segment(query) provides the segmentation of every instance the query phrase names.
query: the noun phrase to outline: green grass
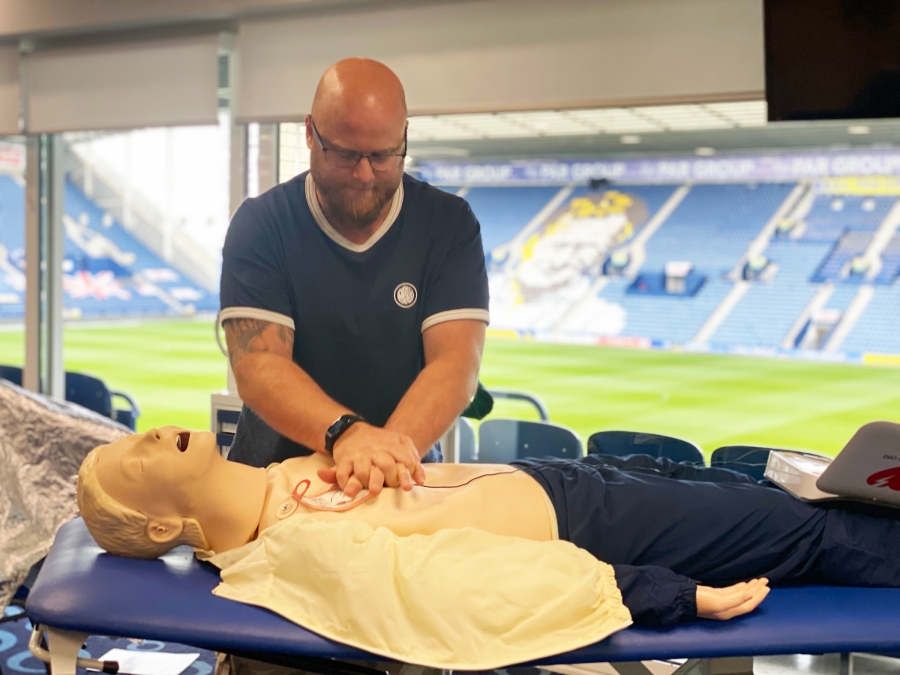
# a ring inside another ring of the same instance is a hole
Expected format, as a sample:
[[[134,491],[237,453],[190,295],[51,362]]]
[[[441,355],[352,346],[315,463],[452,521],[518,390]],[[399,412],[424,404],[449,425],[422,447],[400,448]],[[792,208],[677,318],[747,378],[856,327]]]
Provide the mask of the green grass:
[[[740,357],[546,344],[491,338],[486,345],[481,378],[487,387],[527,390],[541,397],[548,406],[552,420],[574,428],[583,438],[602,429],[625,429],[669,434],[692,440],[709,452],[722,445],[742,443],[804,448],[834,455],[861,424],[876,419],[900,420],[900,369]],[[210,321],[117,323],[100,327],[71,324],[65,330],[65,368],[98,375],[112,387],[133,394],[142,408],[139,429],[168,424],[209,429],[209,395],[225,387],[226,361],[217,349]],[[0,363],[23,363],[23,333],[3,330],[0,334]],[[524,404],[498,400],[495,415],[536,418],[534,411]]]
[[[744,357],[529,343],[496,339],[488,342],[483,360],[482,380],[487,387],[523,389],[537,393],[548,406],[552,420],[575,429],[583,438],[598,430],[621,429],[668,434],[694,441],[708,453],[727,444],[756,444],[812,450],[835,455],[861,424],[876,419],[900,420],[900,370],[856,365],[828,364]],[[512,403],[501,400],[496,407],[501,415],[510,410]],[[515,404],[517,410],[528,411],[528,406]]]
[[[67,370],[82,372],[101,377],[111,389],[124,391],[134,397],[141,409],[138,431],[169,424],[198,429],[210,429],[210,393],[226,388],[226,359],[219,351],[214,338],[212,321],[194,321],[122,323],[99,326],[67,324],[64,334],[64,362]],[[24,338],[22,332],[0,332],[0,362],[19,365],[23,362]]]

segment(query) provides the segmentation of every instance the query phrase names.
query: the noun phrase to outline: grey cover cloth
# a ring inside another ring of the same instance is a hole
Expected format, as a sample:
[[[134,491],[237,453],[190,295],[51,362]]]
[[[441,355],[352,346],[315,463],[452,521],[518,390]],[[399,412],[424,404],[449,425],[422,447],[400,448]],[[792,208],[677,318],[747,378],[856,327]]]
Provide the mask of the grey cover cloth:
[[[0,380],[0,616],[34,564],[46,556],[58,528],[77,514],[76,491],[77,472],[86,454],[97,445],[110,442],[131,433],[126,427],[75,404],[29,392],[4,380]]]

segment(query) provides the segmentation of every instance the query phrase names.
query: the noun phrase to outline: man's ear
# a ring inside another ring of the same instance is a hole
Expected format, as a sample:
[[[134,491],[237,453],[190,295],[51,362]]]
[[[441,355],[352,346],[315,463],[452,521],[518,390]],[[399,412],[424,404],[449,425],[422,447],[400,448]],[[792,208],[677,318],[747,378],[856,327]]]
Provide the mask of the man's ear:
[[[150,517],[148,521],[146,533],[150,540],[158,544],[170,543],[181,535],[183,528],[183,520],[179,517],[170,517],[164,518]]]

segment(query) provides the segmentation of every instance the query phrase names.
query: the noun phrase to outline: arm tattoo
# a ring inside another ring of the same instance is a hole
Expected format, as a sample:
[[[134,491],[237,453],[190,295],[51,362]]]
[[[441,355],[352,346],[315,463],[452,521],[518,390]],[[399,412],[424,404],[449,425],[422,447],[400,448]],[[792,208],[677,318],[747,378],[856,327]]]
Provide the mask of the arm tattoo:
[[[280,341],[286,346],[292,347],[293,343],[293,331],[285,326],[278,324],[277,327],[277,335]]]
[[[234,349],[229,349],[229,359],[233,368],[245,354],[270,351],[262,334],[270,326],[269,322],[252,319],[230,319],[226,321],[234,337]],[[279,325],[278,337],[286,342],[281,332],[287,330]]]

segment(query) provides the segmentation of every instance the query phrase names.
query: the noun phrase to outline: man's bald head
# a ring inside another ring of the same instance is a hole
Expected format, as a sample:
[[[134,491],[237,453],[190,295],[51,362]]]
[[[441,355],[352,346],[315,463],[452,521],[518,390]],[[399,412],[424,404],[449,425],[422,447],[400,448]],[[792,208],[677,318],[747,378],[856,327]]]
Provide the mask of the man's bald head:
[[[315,182],[317,197],[329,222],[343,235],[353,238],[354,243],[362,243],[384,221],[392,200],[402,181],[405,147],[407,110],[403,88],[397,76],[385,65],[370,59],[352,58],[340,61],[329,67],[320,80],[306,125],[306,138],[310,153],[310,172]],[[333,159],[349,153],[352,162],[354,154],[359,160],[352,166],[327,158],[328,151]],[[394,157],[387,165],[382,161],[372,162],[373,155]]]
[[[407,111],[403,87],[397,75],[381,62],[363,58],[349,58],[337,62],[326,70],[319,82],[312,106],[312,114],[323,133],[356,135],[361,132],[370,135],[376,126],[402,134],[406,121]]]

